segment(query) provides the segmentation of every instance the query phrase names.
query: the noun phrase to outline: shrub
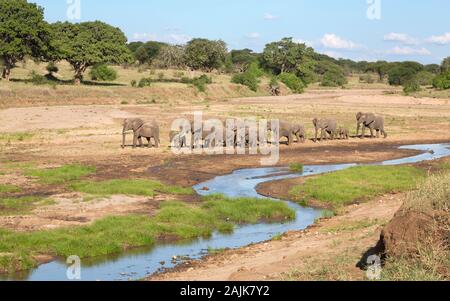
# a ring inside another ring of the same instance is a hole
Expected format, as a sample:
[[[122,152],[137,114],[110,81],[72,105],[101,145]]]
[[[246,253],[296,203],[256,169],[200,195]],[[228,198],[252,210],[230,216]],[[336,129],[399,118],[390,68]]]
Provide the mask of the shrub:
[[[447,72],[436,77],[433,81],[433,87],[437,89],[445,90],[446,89],[450,89],[450,71],[447,71]]]
[[[29,82],[30,82],[35,85],[44,85],[49,83],[49,81],[46,77],[39,74],[33,70],[33,71],[30,72],[30,77]]]
[[[251,90],[256,92],[258,88],[259,82],[258,78],[253,74],[250,72],[245,72],[238,74],[234,75],[231,81],[236,84],[240,84],[246,86]]]
[[[51,75],[54,73],[58,73],[59,72],[59,68],[57,66],[54,62],[50,62],[46,67],[47,72]]]
[[[417,81],[419,85],[424,86],[429,86],[433,84],[433,80],[435,77],[436,76],[432,73],[428,71],[421,71],[415,76],[415,80]]]
[[[205,75],[201,75],[200,77],[197,77],[191,80],[191,83],[201,92],[205,92],[206,90],[206,85],[212,83],[212,79],[209,77]]]
[[[341,71],[337,70],[329,70],[324,74],[321,82],[321,86],[328,87],[335,87],[342,86],[346,84],[347,84],[347,80],[345,76]]]
[[[117,79],[117,73],[114,69],[109,67],[106,65],[96,65],[91,69],[90,74],[92,80],[97,81],[113,81]]]
[[[372,84],[376,81],[375,80],[370,74],[367,74],[360,76],[359,81],[365,83]]]
[[[151,79],[145,78],[143,78],[139,81],[138,86],[140,88],[147,87],[151,85],[152,81],[151,83]]]
[[[138,86],[137,85],[137,81],[136,80],[132,80],[131,82],[131,86],[134,87]]]
[[[295,93],[302,93],[305,87],[305,86],[302,80],[294,74],[290,73],[283,73],[279,75],[280,82],[281,81],[282,82],[290,89]]]
[[[418,81],[419,80],[412,80],[404,84],[404,89],[403,89],[405,94],[413,93],[416,92],[421,91],[421,86]]]

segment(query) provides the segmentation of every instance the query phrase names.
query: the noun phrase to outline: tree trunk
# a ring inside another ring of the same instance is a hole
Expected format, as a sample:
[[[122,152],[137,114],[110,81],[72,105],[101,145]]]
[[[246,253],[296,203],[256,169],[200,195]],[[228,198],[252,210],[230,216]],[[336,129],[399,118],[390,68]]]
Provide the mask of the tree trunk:
[[[2,77],[3,79],[7,81],[10,81],[10,67],[6,66],[3,68]]]

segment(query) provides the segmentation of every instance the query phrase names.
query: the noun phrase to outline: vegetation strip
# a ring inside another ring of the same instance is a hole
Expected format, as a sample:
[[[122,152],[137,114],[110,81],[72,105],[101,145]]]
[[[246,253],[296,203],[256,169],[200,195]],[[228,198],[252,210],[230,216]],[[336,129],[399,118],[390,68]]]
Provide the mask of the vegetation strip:
[[[0,230],[0,272],[11,272],[31,268],[37,264],[32,257],[45,254],[65,257],[75,254],[83,258],[119,253],[131,247],[150,246],[162,240],[172,239],[185,240],[211,236],[214,231],[225,233],[232,232],[236,224],[253,224],[262,221],[278,221],[291,220],[295,218],[295,212],[284,203],[266,200],[242,198],[236,199],[230,199],[218,195],[205,198],[200,206],[192,206],[179,202],[166,202],[161,204],[161,208],[154,217],[135,215],[120,217],[110,217],[100,220],[89,226],[25,233],[4,230]]]

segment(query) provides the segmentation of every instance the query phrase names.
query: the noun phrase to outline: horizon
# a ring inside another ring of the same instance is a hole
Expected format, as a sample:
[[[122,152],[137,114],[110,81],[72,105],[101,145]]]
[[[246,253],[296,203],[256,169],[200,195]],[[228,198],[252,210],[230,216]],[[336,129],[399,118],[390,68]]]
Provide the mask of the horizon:
[[[450,24],[447,15],[450,10],[450,2],[445,0],[432,0],[424,2],[400,0],[348,0],[345,5],[330,0],[308,1],[286,0],[282,2],[270,0],[248,0],[244,3],[233,0],[222,3],[209,4],[204,0],[198,0],[194,3],[177,0],[170,0],[163,3],[145,2],[133,0],[125,2],[100,0],[95,1],[83,0],[37,0],[31,1],[44,8],[46,20],[50,22],[62,21],[79,22],[99,20],[121,28],[130,42],[139,41],[158,41],[173,44],[184,44],[192,38],[205,38],[226,41],[229,50],[249,48],[256,52],[261,52],[266,44],[287,37],[312,47],[318,52],[337,58],[350,59],[356,61],[417,61],[424,64],[439,63],[450,54]],[[229,20],[233,21],[233,26],[229,26]],[[139,3],[140,7],[132,4]]]

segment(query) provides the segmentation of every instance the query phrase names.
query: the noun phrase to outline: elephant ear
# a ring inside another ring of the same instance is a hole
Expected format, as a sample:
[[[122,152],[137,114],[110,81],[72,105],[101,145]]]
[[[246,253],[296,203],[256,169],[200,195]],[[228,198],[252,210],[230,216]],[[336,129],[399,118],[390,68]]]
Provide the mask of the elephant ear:
[[[363,113],[362,112],[358,112],[356,116],[356,118],[358,121],[363,117]]]
[[[133,130],[136,131],[141,128],[144,124],[143,120],[139,119],[137,119],[133,121]]]

